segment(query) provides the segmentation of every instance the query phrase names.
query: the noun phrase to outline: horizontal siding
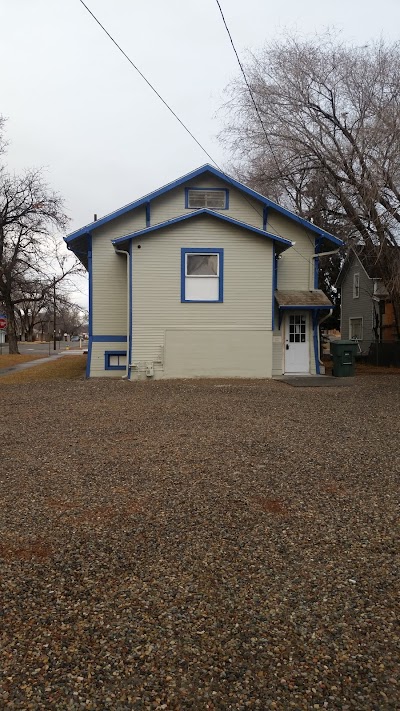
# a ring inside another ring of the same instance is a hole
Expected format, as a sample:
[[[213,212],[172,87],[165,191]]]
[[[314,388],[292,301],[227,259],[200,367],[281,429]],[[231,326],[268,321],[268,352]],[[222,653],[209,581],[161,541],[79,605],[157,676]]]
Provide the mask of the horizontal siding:
[[[247,338],[246,331],[271,331],[272,285],[272,244],[268,241],[208,217],[200,216],[189,224],[181,223],[141,240],[141,250],[133,248],[133,361],[140,372],[146,362],[155,362],[156,374],[163,371],[163,363],[168,356],[165,352],[166,332],[171,329],[192,330],[237,330],[243,332],[243,341]],[[224,248],[224,303],[181,303],[181,247]],[[270,353],[259,353],[260,361],[269,361],[266,369],[270,375],[272,371],[272,348]],[[226,354],[229,361],[229,348]]]
[[[283,361],[284,335],[283,331],[284,325],[284,321],[282,324],[282,330],[279,330],[279,318],[278,309],[275,303],[275,326],[273,334],[272,351],[272,372],[273,376],[282,375],[283,371]]]
[[[272,344],[272,335],[271,331],[250,329],[244,330],[239,328],[222,330],[212,329],[166,329],[166,347],[165,376],[169,378],[184,377],[247,377],[262,378],[271,376]]]
[[[121,370],[105,370],[105,351],[127,351],[128,347],[126,342],[93,342],[91,351],[90,377],[99,377],[120,378],[126,375],[125,371]]]
[[[370,344],[374,340],[373,331],[373,280],[369,278],[356,256],[353,254],[343,279],[341,291],[341,338],[346,339],[350,338],[349,327],[349,322],[350,318],[363,318],[363,339],[360,343],[361,351],[368,351]],[[358,299],[353,298],[353,280],[355,272],[359,274],[359,283],[360,287]]]
[[[127,272],[126,257],[115,253],[111,240],[145,227],[145,208],[142,207],[115,220],[93,231],[92,248],[93,294],[93,335],[118,335],[127,333]]]
[[[151,224],[154,225],[194,211],[185,208],[185,187],[217,188],[229,189],[229,210],[220,210],[221,213],[243,222],[250,224],[259,228],[263,228],[263,205],[257,201],[244,194],[226,182],[210,176],[206,176],[192,180],[185,184],[153,200],[151,204]]]
[[[280,214],[273,210],[269,210],[267,228],[269,232],[290,240],[296,243],[293,248],[290,248],[282,253],[281,257],[278,261],[278,274],[277,289],[284,289],[305,290],[314,288],[314,262],[311,258],[315,251],[315,239],[312,233],[308,233],[301,225]]]

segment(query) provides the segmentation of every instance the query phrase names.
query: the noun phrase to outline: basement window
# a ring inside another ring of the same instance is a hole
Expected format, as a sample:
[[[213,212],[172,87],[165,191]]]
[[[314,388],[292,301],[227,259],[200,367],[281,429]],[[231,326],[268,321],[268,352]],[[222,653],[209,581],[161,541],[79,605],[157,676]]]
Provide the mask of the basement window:
[[[105,370],[126,370],[127,360],[127,351],[105,351]]]
[[[224,210],[229,208],[229,190],[217,188],[185,188],[185,208],[198,209]]]
[[[223,301],[223,249],[182,248],[181,253],[181,302],[214,302],[218,303]]]

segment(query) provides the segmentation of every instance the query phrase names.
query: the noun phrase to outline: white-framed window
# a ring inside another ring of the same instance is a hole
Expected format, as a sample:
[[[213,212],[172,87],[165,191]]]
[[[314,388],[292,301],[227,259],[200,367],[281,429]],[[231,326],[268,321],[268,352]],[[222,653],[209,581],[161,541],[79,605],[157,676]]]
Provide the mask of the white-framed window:
[[[354,299],[359,298],[360,292],[360,277],[359,273],[354,273],[353,278],[353,297]]]
[[[349,319],[349,339],[356,339],[359,341],[363,340],[363,317],[353,317]]]
[[[229,190],[221,188],[185,188],[185,208],[200,209],[205,208],[213,210],[224,210],[229,208]]]
[[[181,248],[181,302],[223,302],[223,249],[215,248],[210,249],[208,248]]]

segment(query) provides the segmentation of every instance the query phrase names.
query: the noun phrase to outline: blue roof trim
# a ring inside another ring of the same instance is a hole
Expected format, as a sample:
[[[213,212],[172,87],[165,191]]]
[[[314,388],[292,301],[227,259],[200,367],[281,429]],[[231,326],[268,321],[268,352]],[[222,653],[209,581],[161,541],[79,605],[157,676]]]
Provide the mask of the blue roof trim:
[[[207,215],[254,233],[262,237],[270,239],[285,246],[287,249],[293,245],[291,241],[268,232],[260,228],[255,227],[214,211],[205,208],[196,210],[192,212],[152,226],[112,240],[112,244],[116,246],[135,238],[150,234],[160,229],[168,227],[181,222],[195,218],[201,215]]]
[[[167,192],[207,172],[224,181],[262,203],[300,224],[307,229],[328,240],[339,246],[343,246],[343,242],[329,233],[277,204],[248,187],[209,164],[205,164],[197,169],[129,204],[105,216],[94,222],[90,223],[82,228],[69,234],[64,239],[67,244],[81,236],[123,215],[131,210],[141,206]]]

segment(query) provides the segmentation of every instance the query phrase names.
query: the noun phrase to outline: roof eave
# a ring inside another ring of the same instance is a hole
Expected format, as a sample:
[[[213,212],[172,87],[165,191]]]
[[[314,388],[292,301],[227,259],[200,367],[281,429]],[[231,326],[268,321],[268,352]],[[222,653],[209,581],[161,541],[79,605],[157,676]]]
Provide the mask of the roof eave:
[[[161,229],[167,228],[179,223],[204,215],[218,219],[231,225],[269,239],[275,242],[280,252],[291,247],[292,243],[291,241],[273,234],[261,229],[234,219],[216,212],[203,208],[158,224],[123,236],[112,240],[113,247],[118,247],[133,239],[149,235]]]
[[[190,180],[192,180],[205,172],[209,172],[224,181],[253,198],[300,224],[308,230],[310,230],[318,236],[323,237],[339,247],[343,245],[343,242],[329,233],[286,209],[231,177],[208,163],[202,166],[131,203],[99,219],[68,235],[65,239],[72,240],[84,234],[100,227],[132,210],[144,205],[150,201]]]

